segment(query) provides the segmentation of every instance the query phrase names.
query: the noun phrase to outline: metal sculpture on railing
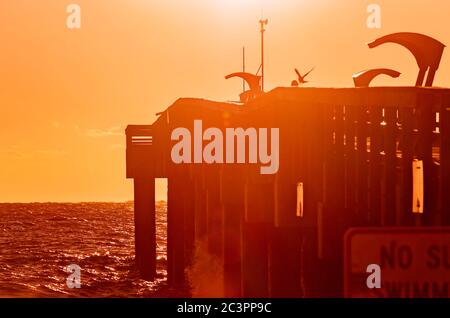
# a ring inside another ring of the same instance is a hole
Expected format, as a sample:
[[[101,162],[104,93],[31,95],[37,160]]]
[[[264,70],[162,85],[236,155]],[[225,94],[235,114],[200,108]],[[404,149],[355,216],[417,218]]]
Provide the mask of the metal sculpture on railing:
[[[352,76],[354,81],[355,87],[369,87],[371,82],[377,77],[381,75],[387,75],[393,78],[398,78],[401,74],[401,73],[391,69],[381,68],[377,69],[373,69],[367,70],[357,73]]]
[[[238,77],[243,79],[248,84],[249,88],[249,90],[245,91],[244,92],[240,94],[240,102],[244,103],[244,104],[254,99],[259,96],[263,93],[261,81],[262,76],[255,75],[250,73],[242,72],[236,72],[238,73],[233,73],[226,76],[225,79],[229,79],[234,77]]]
[[[444,50],[446,46],[442,43],[431,37],[422,34],[402,32],[404,33],[396,33],[385,36],[368,43],[369,48],[374,48],[386,43],[396,43],[408,49],[414,56],[420,69],[416,83],[416,86],[423,86],[429,87],[433,86],[434,78],[439,67]],[[428,75],[424,85],[424,81],[428,70]]]

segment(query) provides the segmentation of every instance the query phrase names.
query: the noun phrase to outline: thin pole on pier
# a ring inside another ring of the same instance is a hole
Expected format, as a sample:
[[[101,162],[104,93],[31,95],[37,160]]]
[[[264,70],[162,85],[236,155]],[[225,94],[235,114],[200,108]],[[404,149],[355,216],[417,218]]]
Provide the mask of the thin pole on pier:
[[[243,46],[242,57],[242,63],[243,69],[242,67],[242,72],[245,73],[246,66],[245,63],[246,65],[245,56],[245,46]],[[246,83],[244,78],[243,80],[243,93],[245,92],[246,88]]]
[[[265,27],[268,23],[268,19],[262,19],[259,21],[261,28],[260,30],[261,34],[261,77],[261,86],[263,93],[264,91],[264,48],[264,37]]]

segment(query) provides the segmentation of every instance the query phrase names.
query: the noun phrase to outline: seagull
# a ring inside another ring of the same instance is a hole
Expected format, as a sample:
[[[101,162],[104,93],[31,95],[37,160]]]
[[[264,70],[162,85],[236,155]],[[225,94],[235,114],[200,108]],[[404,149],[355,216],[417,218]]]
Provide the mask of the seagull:
[[[295,71],[298,77],[298,84],[305,84],[309,82],[304,80],[306,79],[305,78],[314,70],[314,66],[311,70],[304,75],[302,76],[298,70],[299,69],[295,69]]]

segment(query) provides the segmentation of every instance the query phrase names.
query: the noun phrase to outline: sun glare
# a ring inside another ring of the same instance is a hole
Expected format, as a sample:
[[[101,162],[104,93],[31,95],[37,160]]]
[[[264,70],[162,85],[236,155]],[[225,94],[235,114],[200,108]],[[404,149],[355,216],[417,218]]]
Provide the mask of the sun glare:
[[[225,13],[229,13],[231,11],[236,11],[252,9],[259,10],[263,10],[268,0],[214,0],[213,2],[215,6],[223,12]]]

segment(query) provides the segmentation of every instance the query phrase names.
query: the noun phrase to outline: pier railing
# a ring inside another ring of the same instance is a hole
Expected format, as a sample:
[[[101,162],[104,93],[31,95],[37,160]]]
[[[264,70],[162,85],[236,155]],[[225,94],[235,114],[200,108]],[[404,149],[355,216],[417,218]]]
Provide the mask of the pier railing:
[[[305,96],[296,98],[308,100],[302,104],[294,102],[297,112],[308,118],[302,125],[306,127],[305,138],[298,142],[293,157],[295,162],[307,162],[296,174],[304,190],[304,216],[300,223],[303,242],[309,242],[303,254],[304,268],[307,295],[318,296],[340,296],[342,287],[343,239],[346,230],[357,227],[433,226],[450,226],[450,203],[448,194],[450,190],[450,143],[449,90],[409,88],[379,88],[369,89],[338,90],[333,93],[324,90],[324,94],[335,94],[325,100],[321,97]]]
[[[450,90],[433,88],[390,88],[319,89],[278,88],[243,106],[242,111],[229,113],[235,105],[220,103],[206,113],[200,109],[210,102],[201,100],[180,100],[168,109],[175,123],[162,116],[152,126],[155,144],[160,139],[159,150],[141,157],[138,144],[132,142],[141,132],[133,128],[126,129],[132,141],[127,144],[127,177],[146,179],[158,176],[147,166],[158,166],[157,173],[159,177],[168,177],[168,271],[170,283],[177,285],[186,281],[185,269],[193,264],[196,243],[206,241],[207,252],[219,259],[223,267],[224,295],[258,297],[275,296],[342,296],[343,236],[348,229],[357,227],[424,226],[450,226]],[[224,129],[228,127],[272,127],[280,129],[280,169],[275,176],[261,176],[254,165],[175,165],[170,162],[170,132],[175,126],[191,127],[194,119],[204,119],[205,124]],[[137,215],[148,215],[148,206],[135,201]],[[135,187],[135,193],[143,193],[140,197],[142,201],[149,187]],[[208,124],[212,113],[216,113],[214,122]],[[191,113],[184,104],[199,110]]]

